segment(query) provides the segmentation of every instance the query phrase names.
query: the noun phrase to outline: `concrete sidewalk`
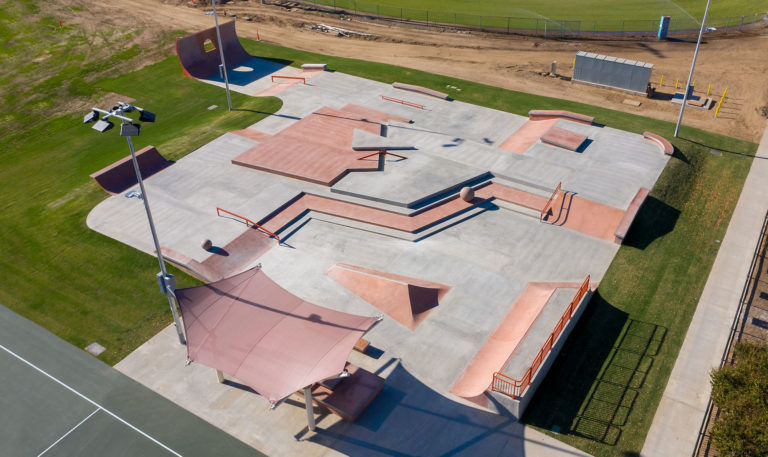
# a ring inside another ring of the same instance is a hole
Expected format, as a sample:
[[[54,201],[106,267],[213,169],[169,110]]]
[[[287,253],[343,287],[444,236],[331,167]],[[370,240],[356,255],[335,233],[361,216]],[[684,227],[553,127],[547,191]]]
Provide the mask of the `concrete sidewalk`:
[[[732,321],[739,304],[741,294],[768,206],[768,128],[762,138],[745,184],[701,297],[640,455],[646,457],[689,456],[693,453],[699,431],[708,403],[711,389],[709,374],[712,368],[718,367],[729,336]]]

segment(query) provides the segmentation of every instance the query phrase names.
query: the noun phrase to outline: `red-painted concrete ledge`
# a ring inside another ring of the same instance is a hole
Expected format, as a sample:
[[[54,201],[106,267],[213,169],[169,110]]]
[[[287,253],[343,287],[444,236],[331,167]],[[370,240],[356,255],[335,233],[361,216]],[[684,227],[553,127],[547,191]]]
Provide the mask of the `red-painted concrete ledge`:
[[[409,233],[416,233],[426,228],[456,215],[474,206],[495,198],[539,212],[547,202],[547,198],[497,184],[492,183],[475,187],[475,201],[466,202],[456,196],[426,210],[407,215],[311,194],[301,193],[291,202],[276,212],[257,223],[275,234],[307,211],[312,211],[397,230]],[[611,242],[614,242],[614,231],[624,212],[619,209],[561,192],[555,201],[546,219],[547,223],[560,226]]]
[[[499,148],[519,154],[523,154],[528,148],[538,141],[543,134],[556,123],[558,119],[548,119],[546,120],[529,120],[524,124],[505,140],[500,144]]]
[[[553,126],[545,132],[540,138],[542,142],[573,151],[577,151],[588,137],[554,126]]]
[[[649,193],[649,189],[645,188],[641,188],[637,193],[624,214],[619,223],[614,234],[615,238],[614,242],[621,244],[626,236],[638,212]]]
[[[662,137],[658,135],[651,132],[646,131],[643,133],[643,137],[648,140],[652,141],[658,145],[666,155],[672,155],[674,152],[674,147],[669,141]]]
[[[392,83],[392,85],[395,88],[423,94],[443,99],[448,99],[450,95],[438,91],[423,87],[419,86],[396,82]]]
[[[559,119],[564,119],[586,124],[591,125],[594,121],[594,117],[562,110],[531,110],[529,113],[529,119],[532,120]]]

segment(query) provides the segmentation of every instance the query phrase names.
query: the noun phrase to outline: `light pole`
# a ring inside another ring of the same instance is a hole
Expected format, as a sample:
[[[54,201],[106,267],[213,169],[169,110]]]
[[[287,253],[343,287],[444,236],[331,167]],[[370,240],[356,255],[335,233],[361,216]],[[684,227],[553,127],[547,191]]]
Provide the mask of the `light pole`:
[[[216,32],[219,50],[225,85],[225,87],[229,111],[232,111],[232,105],[229,87],[228,80],[227,70],[225,60],[219,28],[217,15],[216,8],[216,1],[212,0],[213,12],[215,23]]]
[[[111,129],[114,125],[108,118],[113,118],[121,120],[121,126],[120,135],[126,137],[140,190],[140,198],[143,202],[150,228],[161,272],[157,274],[157,279],[161,289],[168,299],[180,343],[185,344],[184,336],[175,304],[175,280],[173,276],[168,274],[166,268],[159,241],[155,228],[141,174],[135,153],[131,137],[139,135],[141,126],[132,119],[123,115],[138,110],[140,114],[139,121],[144,122],[154,122],[155,115],[141,108],[121,102],[108,111],[92,107],[92,111],[84,116],[84,123],[96,122],[92,128],[102,133]],[[99,120],[99,113],[105,115]]]
[[[678,136],[683,115],[687,102],[689,90],[691,84],[697,57],[703,33],[706,26],[706,19],[711,0],[708,0],[707,3],[701,25],[700,31],[697,42],[688,79],[685,88],[681,107],[674,134],[674,138]]]

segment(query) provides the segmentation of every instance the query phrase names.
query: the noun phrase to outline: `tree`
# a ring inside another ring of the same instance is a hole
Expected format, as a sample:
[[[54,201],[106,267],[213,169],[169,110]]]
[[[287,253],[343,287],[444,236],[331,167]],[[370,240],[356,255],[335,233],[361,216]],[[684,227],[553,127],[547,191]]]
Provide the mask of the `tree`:
[[[739,342],[735,348],[735,363],[731,366],[724,366],[711,373],[713,403],[720,409],[720,413],[714,424],[712,431],[712,443],[722,457],[761,457],[768,456],[768,345],[762,344]]]

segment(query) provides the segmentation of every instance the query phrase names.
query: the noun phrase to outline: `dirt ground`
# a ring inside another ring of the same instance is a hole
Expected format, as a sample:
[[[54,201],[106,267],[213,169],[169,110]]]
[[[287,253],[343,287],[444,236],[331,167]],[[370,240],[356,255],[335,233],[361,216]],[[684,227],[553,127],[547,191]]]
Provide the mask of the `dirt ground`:
[[[344,57],[351,57],[403,66],[525,92],[576,101],[676,122],[680,107],[662,99],[650,99],[607,89],[599,88],[541,75],[549,70],[552,61],[558,61],[558,72],[567,78],[572,74],[571,65],[576,51],[582,50],[654,63],[652,82],[659,92],[671,94],[678,77],[681,87],[685,84],[695,46],[695,35],[688,40],[652,41],[559,41],[534,38],[450,30],[426,30],[381,23],[339,20],[336,15],[275,6],[261,6],[257,0],[241,0],[219,6],[219,11],[251,16],[252,22],[238,20],[238,35],[250,38],[260,37],[262,41],[308,51]],[[697,89],[705,92],[709,83],[717,100],[727,87],[727,97],[716,120],[714,110],[686,109],[684,124],[756,142],[766,127],[766,118],[762,112],[768,103],[768,87],[765,76],[768,65],[768,32],[763,30],[747,34],[735,34],[724,37],[708,37],[700,49],[694,81]],[[89,20],[109,19],[136,23],[168,30],[183,29],[193,32],[213,25],[212,17],[204,15],[202,7],[193,7],[192,3],[170,0],[134,0],[129,7],[121,0],[104,0],[88,8]],[[319,23],[372,34],[373,37],[342,37],[310,30],[309,26]],[[641,102],[638,107],[623,103],[628,99]],[[659,87],[660,76],[664,75],[664,85]]]

